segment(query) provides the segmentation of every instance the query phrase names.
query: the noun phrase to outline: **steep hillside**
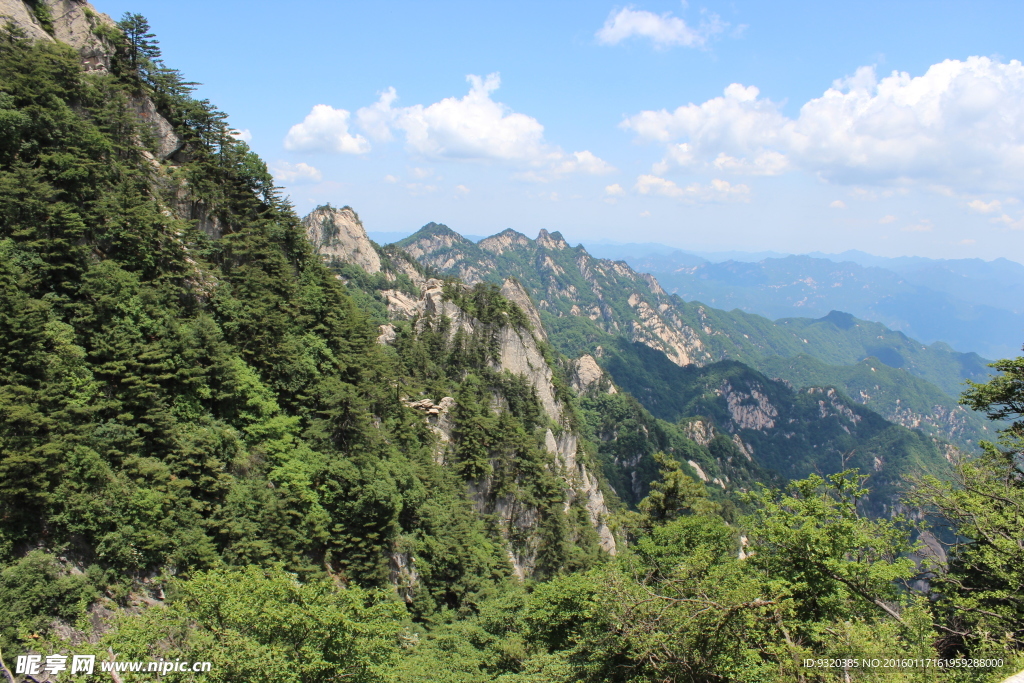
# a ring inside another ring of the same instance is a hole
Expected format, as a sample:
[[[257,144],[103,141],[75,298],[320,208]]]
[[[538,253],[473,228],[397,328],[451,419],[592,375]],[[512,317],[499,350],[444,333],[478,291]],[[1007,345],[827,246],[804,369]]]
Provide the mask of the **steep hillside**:
[[[114,681],[158,678],[169,683],[302,682],[391,683],[757,681],[784,683],[810,676],[803,661],[900,652],[919,661],[951,656],[1002,657],[1018,663],[1015,555],[990,554],[984,533],[950,566],[942,601],[922,600],[904,590],[917,575],[911,525],[889,512],[892,479],[931,443],[825,390],[796,393],[733,360],[681,367],[650,347],[603,331],[600,313],[584,330],[616,345],[592,344],[596,356],[559,357],[542,323],[575,319],[536,309],[520,280],[464,283],[422,265],[399,249],[372,244],[352,208],[324,206],[300,222],[259,158],[234,137],[223,113],[189,95],[189,83],[161,63],[145,18],[127,14],[116,26],[79,0],[0,1],[0,12],[16,14],[0,34],[0,668],[11,682],[85,679],[75,664]],[[994,469],[967,500],[929,479],[917,491],[942,510],[978,520],[976,499],[1020,485]],[[754,482],[778,482],[757,460],[796,472],[821,448],[820,469],[832,472],[835,456],[871,469],[872,492],[853,471],[761,489]],[[631,362],[623,378],[685,389],[675,398],[660,390],[654,407],[675,422],[655,417],[603,368]],[[52,40],[67,23],[84,31],[75,45]],[[1012,538],[1013,516],[996,520],[999,538]],[[979,408],[991,408],[992,385],[973,396]],[[590,263],[610,285],[616,267]],[[978,603],[976,585],[995,590]]]
[[[976,419],[926,382],[910,375],[916,386],[900,386],[897,369],[876,381],[890,392],[915,396],[907,405],[871,384],[872,393],[854,391],[856,378],[837,372],[832,379],[847,380],[842,393],[830,388],[836,380],[797,391],[733,360],[717,360],[734,355],[766,361],[780,357],[756,352],[814,349],[833,362],[847,360],[857,348],[888,342],[918,360],[946,357],[915,345],[903,335],[885,330],[879,343],[876,327],[837,313],[821,322],[783,321],[776,325],[762,318],[689,305],[663,293],[655,279],[635,273],[625,263],[594,259],[581,248],[571,249],[558,234],[541,233],[536,241],[510,230],[473,244],[443,226],[432,224],[398,244],[428,266],[477,280],[514,276],[533,295],[554,344],[566,354],[593,353],[615,382],[632,395],[655,417],[673,425],[702,447],[726,447],[728,452],[714,456],[720,468],[739,459],[788,479],[814,472],[832,473],[853,465],[870,474],[870,487],[879,493],[872,503],[880,514],[906,474],[923,471],[942,472],[946,466],[944,451],[929,438],[888,421],[862,404],[879,405],[899,421],[964,441],[975,436]],[[697,470],[699,478],[727,487],[727,477],[714,477]],[[817,381],[829,368],[817,360]],[[786,365],[775,362],[773,369],[785,377]],[[794,378],[807,381],[811,375],[793,373]],[[925,390],[923,398],[912,390]],[[714,439],[721,433],[726,443]]]
[[[572,495],[585,498],[605,550],[614,551],[614,542],[605,523],[609,516],[592,469],[599,468],[610,483],[616,497],[633,507],[646,496],[660,472],[653,454],[664,452],[687,464],[693,477],[718,487],[715,497],[725,500],[759,482],[770,481],[773,476],[749,458],[731,458],[736,447],[731,441],[721,448],[669,422],[655,418],[630,396],[619,392],[592,356],[556,359],[539,314],[523,287],[516,280],[505,280],[500,287],[479,282],[470,290],[457,281],[431,278],[430,271],[393,246],[379,250],[383,270],[374,274],[357,264],[372,245],[359,223],[350,250],[334,253],[322,248],[321,253],[354,294],[376,304],[380,317],[380,342],[404,353],[411,340],[442,330],[449,340],[424,366],[409,365],[411,376],[443,363],[459,363],[475,354],[462,347],[479,345],[497,315],[490,308],[497,306],[515,324],[501,329],[487,344],[492,357],[489,373],[502,373],[507,381],[526,382],[553,426],[543,433],[543,445],[555,458],[558,466],[573,469],[578,492]],[[499,515],[505,536],[512,534],[509,501],[495,501],[493,483],[486,479],[473,484],[473,497],[482,513]],[[449,417],[441,420],[439,459],[445,460],[444,448],[459,450],[459,428]],[[320,207],[304,219],[306,226],[354,215],[348,207],[339,210]],[[443,415],[459,406],[457,393],[454,398],[442,398]],[[426,393],[452,390],[429,387]]]
[[[988,375],[982,359],[974,354],[961,354],[940,343],[927,347],[881,325],[836,312],[818,320],[788,319],[775,322],[739,311],[728,312],[666,294],[654,277],[634,271],[626,263],[593,258],[583,247],[572,248],[556,233],[541,232],[536,241],[510,229],[474,244],[444,226],[430,224],[398,244],[425,265],[470,281],[499,281],[512,276],[521,282],[534,299],[555,346],[568,355],[590,352],[620,336],[662,352],[677,365],[705,365],[726,359],[737,360],[804,387],[801,374],[786,375],[786,366],[770,360],[808,354],[827,366],[851,365],[873,357],[897,371],[877,379],[880,389],[862,393],[858,382],[849,382],[845,371],[817,377],[826,386],[836,386],[856,401],[891,419],[967,445],[984,433],[982,421],[955,403],[964,379],[982,379]],[[916,377],[940,387],[945,393],[928,390]],[[954,416],[948,419],[931,419],[931,415]]]
[[[277,566],[304,578],[323,577],[350,587],[395,587],[415,618],[466,608],[514,576],[538,578],[595,564],[617,551],[599,468],[592,465],[566,390],[522,311],[491,285],[470,288],[423,278],[423,269],[406,261],[402,272],[369,242],[352,210],[326,208],[304,225],[281,198],[263,162],[232,134],[223,114],[189,96],[189,87],[151,53],[134,55],[120,30],[81,3],[69,3],[88,32],[85,54],[61,42],[0,30],[0,389],[0,593],[5,604],[0,643],[5,655],[30,632],[47,631],[58,616],[70,624],[96,599],[113,609],[163,600],[158,578],[235,565]],[[379,328],[386,309],[372,285],[356,292],[324,262],[324,254],[415,309],[414,319]],[[91,68],[93,40],[105,48],[103,68]],[[32,591],[63,577],[41,602]]]

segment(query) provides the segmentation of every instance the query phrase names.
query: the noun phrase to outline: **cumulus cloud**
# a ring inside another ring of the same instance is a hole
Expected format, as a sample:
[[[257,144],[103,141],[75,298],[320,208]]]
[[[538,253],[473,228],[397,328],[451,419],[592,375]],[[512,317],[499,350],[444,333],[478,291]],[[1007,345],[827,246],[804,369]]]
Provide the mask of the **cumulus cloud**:
[[[921,181],[933,186],[971,187],[1020,186],[1024,175],[1024,67],[1018,60],[1003,63],[984,57],[971,57],[963,61],[948,60],[932,66],[918,78],[897,71],[879,80],[872,67],[861,67],[852,77],[837,81],[821,97],[805,102],[796,118],[785,117],[780,104],[760,95],[758,88],[731,83],[721,97],[668,110],[642,111],[620,124],[641,138],[666,144],[666,156],[655,168],[656,172],[679,166],[699,167],[726,172],[771,175],[797,167],[836,182],[876,185],[898,181]]]
[[[979,213],[986,214],[993,213],[1001,210],[1001,201],[995,200],[986,203],[979,199],[968,202],[967,206],[971,209]]]
[[[437,160],[509,162],[529,169],[524,175],[525,179],[542,180],[570,173],[600,174],[613,170],[609,164],[587,150],[569,153],[544,141],[544,126],[533,117],[512,110],[505,104],[495,101],[490,95],[500,87],[500,74],[493,73],[485,77],[469,75],[470,90],[464,97],[449,97],[429,105],[395,106],[397,95],[394,87],[384,91],[375,104],[357,110],[355,119],[359,127],[375,140],[392,140],[397,132],[401,133],[410,152],[425,159]]]
[[[733,185],[727,181],[719,179],[713,179],[707,186],[696,183],[683,187],[678,186],[675,182],[653,175],[641,175],[637,180],[635,188],[638,193],[644,195],[658,195],[680,199],[688,202],[703,203],[749,202],[750,188],[743,184]]]
[[[829,204],[829,208],[844,209],[848,206],[841,200],[835,200]]]
[[[933,226],[930,220],[925,219],[916,224],[903,227],[901,230],[905,232],[930,232],[933,230]]]
[[[625,190],[618,184],[613,184],[605,187],[604,191],[606,195],[614,197],[615,196],[622,196],[625,194]]]
[[[320,170],[303,162],[295,164],[283,161],[278,161],[271,165],[271,171],[276,180],[286,183],[317,182],[322,180],[322,174]]]
[[[993,224],[1002,224],[1013,230],[1024,230],[1024,218],[1020,219],[1014,219],[1009,214],[1004,213],[998,217],[990,219]]]
[[[285,148],[294,151],[322,151],[353,154],[363,154],[370,151],[370,145],[366,138],[358,134],[353,135],[349,131],[350,112],[323,104],[319,104],[314,106],[302,122],[291,127],[284,141]]]
[[[724,31],[728,25],[720,20],[717,15],[711,14],[696,28],[690,26],[683,19],[676,17],[670,12],[658,15],[648,11],[627,7],[617,11],[613,10],[602,27],[596,34],[598,42],[605,45],[616,45],[632,37],[649,38],[656,47],[663,48],[678,46],[697,48],[705,47],[711,37]]]
[[[880,224],[889,224],[895,222],[897,219],[897,217],[893,215],[884,215],[879,221]]]
[[[250,129],[243,129],[241,130],[236,130],[231,133],[232,137],[250,144],[252,140],[252,135]]]

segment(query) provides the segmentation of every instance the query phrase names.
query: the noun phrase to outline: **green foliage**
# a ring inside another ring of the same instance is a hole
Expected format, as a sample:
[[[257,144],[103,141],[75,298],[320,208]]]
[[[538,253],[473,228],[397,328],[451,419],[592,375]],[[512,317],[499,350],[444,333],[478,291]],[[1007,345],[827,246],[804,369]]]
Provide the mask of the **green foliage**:
[[[660,479],[652,484],[650,493],[641,503],[639,508],[648,525],[652,525],[672,520],[686,514],[714,515],[720,512],[721,507],[710,501],[705,487],[683,471],[680,464],[661,453],[657,453],[652,457],[661,467]]]
[[[982,453],[974,458],[964,457],[957,461],[952,482],[924,476],[918,480],[912,501],[951,524],[958,537],[952,546],[948,564],[933,563],[933,583],[946,617],[949,646],[952,651],[1019,653],[1024,649],[1024,604],[1020,597],[1024,587],[1024,549],[1021,544],[1024,521],[1024,467],[1021,460],[1024,447],[1024,357],[998,361],[991,366],[1001,373],[985,384],[972,383],[961,402],[987,414],[990,419],[1008,421],[1008,426],[1001,430],[999,443],[982,442]]]
[[[114,622],[112,632],[106,635],[101,645],[113,648],[122,660],[163,660],[210,661],[213,667],[203,678],[212,681],[273,681],[290,680],[308,682],[337,679],[373,683],[393,680],[389,673],[396,654],[402,608],[385,596],[351,587],[342,589],[323,579],[300,584],[295,576],[280,570],[251,568],[207,571],[173,584],[168,605],[151,608],[138,617],[124,616]],[[191,680],[193,674],[172,672],[163,677],[168,681]],[[107,659],[100,649],[98,659]]]
[[[750,532],[752,555],[750,562],[770,576],[786,577],[784,590],[801,603],[801,618],[812,620],[839,619],[852,614],[868,616],[874,609],[899,620],[899,613],[890,603],[896,601],[896,580],[909,579],[915,572],[914,563],[904,555],[911,549],[909,527],[905,518],[869,519],[858,508],[867,491],[860,486],[865,478],[853,469],[830,476],[828,482],[816,476],[790,484],[787,493],[763,490],[753,495],[757,506]]]
[[[40,24],[44,31],[52,36],[54,33],[53,16],[50,7],[42,0],[32,0],[28,3],[35,17]]]
[[[47,630],[54,619],[61,619],[74,622],[97,594],[92,579],[97,578],[82,573],[70,574],[61,566],[56,557],[41,550],[32,550],[16,562],[0,571],[0,602],[4,607],[4,619],[0,628],[0,647],[10,655],[17,654],[34,637]]]
[[[109,40],[117,49],[111,74],[83,73],[74,50],[58,44],[31,44],[7,32],[0,36],[0,598],[6,612],[0,642],[6,653],[67,647],[58,635],[73,623],[84,637],[78,652],[116,650],[120,659],[213,660],[212,680],[664,681],[799,679],[801,656],[930,651],[933,615],[901,588],[913,572],[903,521],[865,517],[866,501],[890,501],[902,472],[934,465],[935,445],[825,391],[797,394],[738,363],[671,369],[612,339],[598,321],[574,314],[553,325],[559,344],[606,345],[605,361],[620,385],[637,392],[574,397],[560,368],[551,368],[562,423],[547,415],[529,379],[496,369],[500,334],[530,335],[528,317],[492,284],[445,283],[444,297],[474,321],[471,329],[443,316],[397,322],[393,346],[376,344],[384,288],[415,292],[412,281],[322,263],[261,160],[232,136],[224,114],[188,95],[192,85],[164,66],[145,18],[129,14]],[[1011,538],[1014,504],[982,506],[976,498],[1018,500],[1019,476],[1008,450],[962,468],[963,492],[935,482],[932,502],[968,537],[942,586],[947,628],[1015,628],[1018,575],[997,562],[1014,548],[983,536],[989,528]],[[768,477],[725,429],[700,445],[690,435],[730,419],[718,391],[723,386],[758,388],[777,407],[779,424],[810,423],[828,401],[837,414],[782,442],[746,428],[734,431],[764,461],[790,477],[816,467],[835,476],[796,482],[788,492],[760,492],[738,507],[718,485],[706,487],[690,475],[702,471],[737,490]],[[545,441],[571,442],[584,437],[574,456],[592,470],[598,461],[632,508],[615,522],[634,536],[615,560],[602,555],[586,501],[567,493],[566,474]],[[513,249],[504,261],[532,292],[593,291],[574,261],[585,257],[553,235],[543,254],[561,267],[542,276]],[[133,111],[149,97],[184,147],[156,165],[146,155],[156,141]],[[452,441],[443,442],[409,400],[451,396]],[[1016,386],[995,384],[970,399],[1013,418]],[[871,498],[847,467],[894,455],[900,466],[872,479]],[[634,309],[619,295],[583,301],[609,319],[631,321]],[[102,607],[115,615],[102,637],[82,612],[103,593]],[[512,582],[509,552],[535,566],[529,582]],[[123,609],[159,592],[167,588],[167,603],[140,610]],[[407,257],[393,249],[380,251],[386,268]],[[607,285],[616,279],[602,264],[593,277]],[[553,349],[540,345],[548,366],[557,365]]]

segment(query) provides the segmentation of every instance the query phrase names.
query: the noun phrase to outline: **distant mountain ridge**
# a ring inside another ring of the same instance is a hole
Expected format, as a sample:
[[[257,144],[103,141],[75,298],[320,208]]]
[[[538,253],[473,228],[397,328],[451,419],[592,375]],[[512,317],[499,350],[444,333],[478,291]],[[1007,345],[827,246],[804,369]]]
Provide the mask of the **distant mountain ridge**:
[[[423,264],[469,282],[499,282],[514,276],[531,293],[554,345],[569,356],[599,352],[620,337],[662,352],[677,366],[704,366],[723,360],[738,360],[760,370],[784,371],[787,364],[775,361],[804,354],[814,357],[822,367],[852,365],[873,357],[880,359],[874,365],[888,365],[886,374],[873,373],[879,381],[866,387],[846,371],[825,373],[848,395],[894,421],[966,444],[986,434],[984,422],[956,404],[962,380],[986,378],[985,360],[976,354],[959,353],[943,344],[923,345],[899,332],[838,312],[822,319],[793,318],[775,322],[739,311],[728,312],[698,303],[689,303],[665,291],[653,275],[637,272],[624,262],[594,258],[583,246],[570,247],[558,232],[540,231],[536,241],[510,229],[474,244],[445,226],[432,223],[396,244]],[[775,375],[798,386],[803,378],[797,373]],[[921,379],[941,388],[924,390]],[[947,415],[936,423],[934,414]]]
[[[656,276],[664,288],[688,301],[699,301],[724,309],[737,308],[774,319],[793,316],[820,317],[832,310],[847,311],[863,319],[877,321],[927,343],[942,341],[962,351],[975,351],[988,357],[1015,356],[1024,337],[1024,266],[1009,260],[951,259],[947,260],[916,257],[884,258],[850,250],[841,254],[779,255],[759,259],[760,254],[733,254],[730,260],[712,261],[700,255],[654,244],[602,245],[588,245],[594,254],[623,259],[636,269]]]

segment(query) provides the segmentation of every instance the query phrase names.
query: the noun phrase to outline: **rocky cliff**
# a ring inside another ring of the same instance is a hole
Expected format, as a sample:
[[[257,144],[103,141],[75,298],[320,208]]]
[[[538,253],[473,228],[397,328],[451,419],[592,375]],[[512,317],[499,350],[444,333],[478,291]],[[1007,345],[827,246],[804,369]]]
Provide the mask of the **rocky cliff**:
[[[527,318],[535,323],[535,330],[503,324],[495,331],[496,352],[493,364],[494,371],[524,378],[535,393],[552,427],[544,429],[543,446],[552,458],[548,466],[558,470],[564,481],[566,512],[577,501],[586,509],[590,522],[597,531],[601,548],[610,554],[616,554],[616,541],[608,524],[610,514],[597,476],[581,457],[582,446],[578,434],[566,424],[567,407],[559,397],[553,381],[553,370],[541,347],[543,331],[539,316],[520,286],[513,281],[506,281],[501,291],[522,306]],[[509,546],[509,555],[516,574],[521,577],[529,576],[535,563],[539,538],[535,533],[539,519],[535,509],[512,496],[498,494],[490,477],[470,482],[471,496],[479,513],[497,516],[505,538],[528,536],[527,541],[517,547]],[[411,320],[419,331],[445,318],[450,340],[457,335],[474,336],[485,326],[446,296],[444,283],[436,279],[427,279],[421,282],[419,294],[416,298],[398,290],[385,290],[389,312],[396,319]],[[454,398],[446,397],[435,407],[430,405],[427,417],[439,438],[438,459],[443,462],[447,451],[456,440],[454,423],[449,416],[456,403]],[[502,410],[499,399],[493,409]]]
[[[488,295],[506,300],[520,314],[482,321],[467,308],[477,294],[470,285],[427,277],[411,256],[424,256],[413,244],[401,252],[388,252],[382,261],[351,208],[320,207],[303,219],[310,240],[321,254],[339,263],[357,265],[369,273],[382,273],[387,281],[397,283],[402,276],[413,286],[380,290],[377,294],[386,310],[388,322],[382,324],[378,342],[389,346],[407,343],[408,336],[421,337],[442,330],[446,347],[470,342],[488,350],[487,370],[495,377],[511,377],[526,384],[541,410],[541,425],[535,430],[536,448],[543,454],[545,470],[556,476],[562,489],[562,511],[568,518],[579,512],[596,534],[596,543],[605,553],[616,554],[617,542],[609,524],[611,516],[599,476],[573,421],[573,413],[562,390],[558,389],[543,321],[525,288],[514,278],[506,279]],[[477,513],[496,519],[514,574],[522,579],[534,573],[541,550],[543,517],[540,508],[520,488],[500,479],[499,472],[508,469],[507,454],[494,451],[486,474],[468,478],[467,492]],[[437,399],[409,397],[406,404],[419,412],[436,437],[435,461],[449,467],[458,467],[457,454],[460,448],[460,403],[454,396]],[[396,556],[392,562],[399,582],[407,582],[415,569],[415,560]],[[498,389],[492,394],[490,409],[495,415],[510,410],[509,401]],[[582,373],[588,382],[600,377],[600,370],[591,358]],[[473,280],[473,268],[467,263],[469,279]],[[439,254],[434,261],[449,266]]]
[[[381,260],[373,244],[370,240],[357,214],[350,207],[334,208],[328,204],[317,208],[303,219],[309,241],[320,254],[329,259],[335,259],[358,266],[367,272],[373,274],[381,271]]]
[[[110,17],[95,10],[89,3],[82,0],[39,0],[33,3],[20,0],[0,0],[0,19],[11,23],[32,40],[58,41],[69,45],[78,51],[82,58],[82,62],[87,71],[107,72],[110,67],[112,48],[97,29],[103,27],[112,28],[116,25]]]

